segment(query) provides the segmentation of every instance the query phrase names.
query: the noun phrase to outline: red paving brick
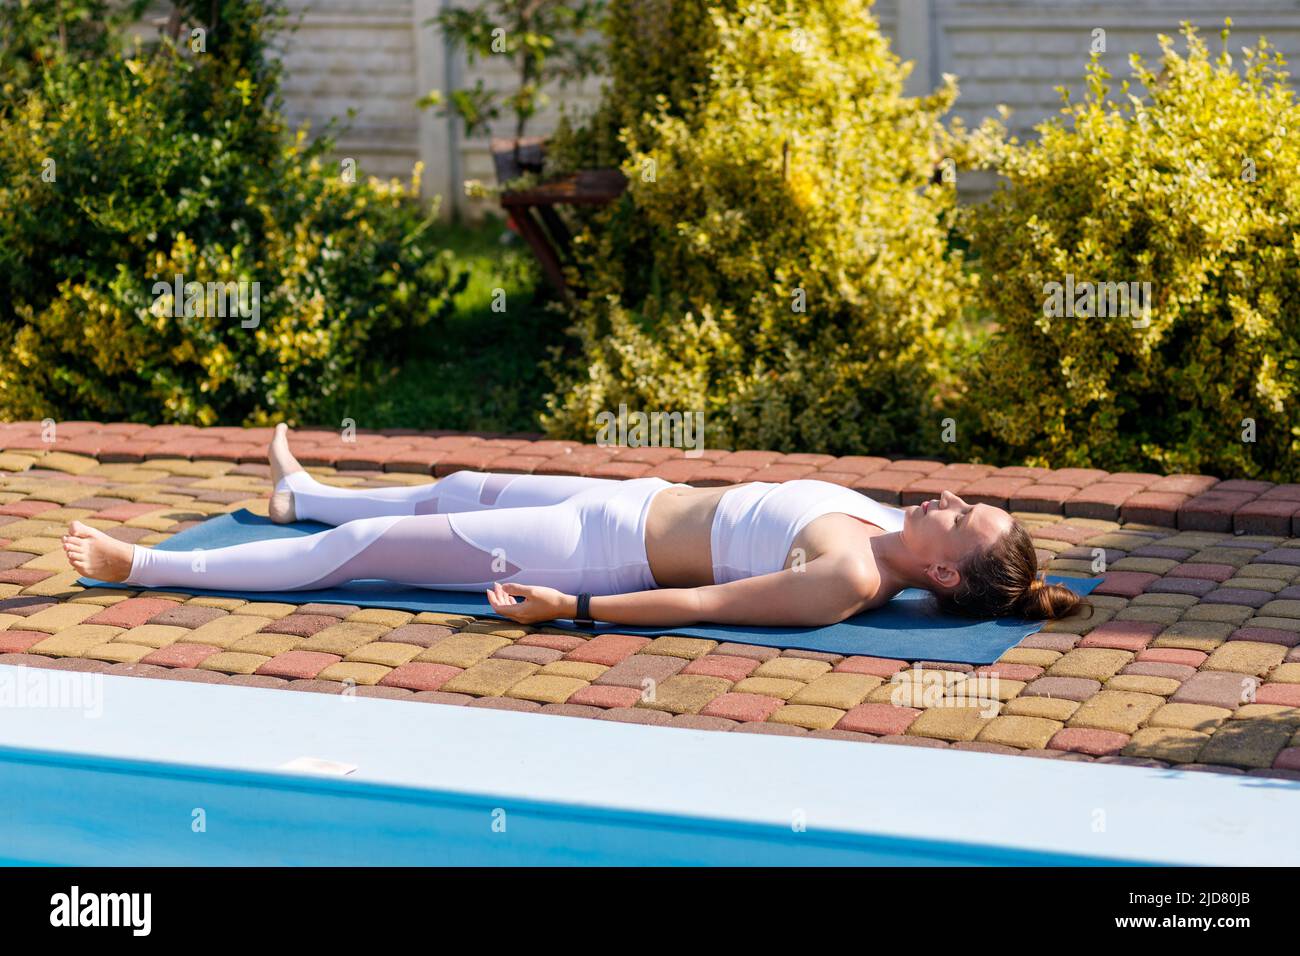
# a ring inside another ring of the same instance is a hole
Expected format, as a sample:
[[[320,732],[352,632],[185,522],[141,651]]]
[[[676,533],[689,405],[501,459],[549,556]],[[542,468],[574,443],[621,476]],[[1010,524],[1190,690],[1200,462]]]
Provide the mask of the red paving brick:
[[[159,614],[179,607],[178,601],[142,597],[125,600],[110,606],[90,617],[83,623],[108,625],[126,628],[132,628],[146,623]]]
[[[728,692],[714,698],[700,712],[701,716],[721,718],[739,722],[764,721],[785,703],[777,698],[757,694]]]
[[[220,648],[208,645],[189,643],[175,643],[154,651],[142,659],[142,662],[169,668],[193,668],[210,656],[219,652]]]
[[[922,711],[918,709],[879,703],[863,703],[846,712],[836,725],[837,729],[867,733],[880,736],[898,734],[903,734],[910,725]]]
[[[313,678],[328,666],[339,662],[342,658],[336,655],[300,650],[291,650],[272,657],[257,669],[256,674],[291,679],[308,679]]]
[[[611,666],[636,653],[651,642],[649,638],[639,636],[612,634],[601,634],[568,652],[566,658],[573,661]]]
[[[1118,755],[1130,740],[1130,735],[1112,731],[1084,728],[1061,728],[1048,743],[1049,748],[1088,754],[1094,756]]]

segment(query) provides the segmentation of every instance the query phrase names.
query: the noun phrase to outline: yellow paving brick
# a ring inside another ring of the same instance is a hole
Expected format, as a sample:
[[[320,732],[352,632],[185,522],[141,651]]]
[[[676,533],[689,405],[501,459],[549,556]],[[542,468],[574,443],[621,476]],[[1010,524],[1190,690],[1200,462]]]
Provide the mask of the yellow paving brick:
[[[4,452],[0,454],[0,471],[7,472],[21,472],[27,470],[38,460],[34,457],[14,453]]]
[[[123,523],[126,527],[138,528],[160,532],[168,532],[177,522],[200,519],[204,515],[191,511],[178,509],[174,507],[166,507],[158,510],[131,517]]]
[[[1179,703],[1170,703],[1158,708],[1147,720],[1148,726],[1197,731],[1204,733],[1211,733],[1224,721],[1231,717],[1232,711],[1228,709],[1197,704]]]
[[[388,641],[376,641],[363,645],[350,653],[344,658],[348,662],[356,662],[376,664],[394,668],[412,660],[424,650],[422,646]]]
[[[294,613],[297,609],[297,605],[273,602],[248,602],[232,609],[231,613],[235,615],[249,615],[275,619],[279,619]]]
[[[370,686],[375,685],[391,672],[392,668],[383,665],[363,662],[345,662],[332,663],[317,675],[317,679],[347,682],[357,685]]]
[[[1300,708],[1290,707],[1286,705],[1249,703],[1236,708],[1230,719],[1234,721],[1247,720],[1260,720],[1266,723],[1296,724],[1300,726]]]
[[[497,650],[510,644],[510,640],[492,635],[461,632],[451,635],[423,651],[415,660],[422,662],[439,663],[464,668],[469,668],[486,659]]]
[[[652,701],[643,699],[636,706],[678,714],[697,714],[709,701],[732,688],[731,682],[721,678],[698,675],[685,675],[677,674],[656,685]]]
[[[480,621],[472,620],[462,626],[464,632],[487,634],[506,638],[513,641],[525,636],[532,632],[532,628],[505,621],[496,621],[492,620]]]
[[[89,649],[112,641],[124,629],[103,625],[78,624],[69,627],[39,642],[29,649],[29,653],[61,657],[78,657]]]
[[[196,605],[215,608],[232,611],[248,603],[245,599],[210,596],[197,596],[189,602]]]
[[[4,537],[10,539],[11,544],[5,547],[11,551],[19,540],[29,538],[52,539],[58,544],[66,527],[60,523],[42,520],[38,518],[28,518],[10,522],[4,526]]]
[[[241,674],[252,674],[271,658],[265,655],[227,651],[221,651],[208,657],[197,665],[200,668],[224,673]]]
[[[507,691],[505,696],[544,703],[564,703],[573,693],[582,688],[588,686],[588,682],[577,678],[542,674],[538,673],[525,678]]]
[[[933,667],[924,667],[917,665],[916,667],[896,673],[890,680],[896,683],[913,683],[925,686],[936,685],[946,689],[967,679],[970,675],[965,672]]]
[[[1270,682],[1289,683],[1300,683],[1300,661],[1281,664],[1268,675]]]
[[[1224,581],[1221,587],[1230,588],[1239,588],[1268,591],[1276,593],[1286,587],[1286,582],[1275,578],[1237,576]]]
[[[1121,674],[1114,677],[1105,683],[1105,689],[1125,691],[1167,697],[1175,692],[1181,685],[1179,681],[1169,678],[1139,675],[1125,675]]]
[[[46,551],[22,565],[28,571],[52,571],[62,575],[73,570],[73,566],[68,561],[68,557],[61,548]],[[68,576],[69,580],[76,581],[80,575],[74,573]]]
[[[123,631],[114,641],[160,649],[178,641],[190,641],[192,632],[186,628],[168,625],[144,624]]]
[[[154,652],[155,648],[149,646],[113,641],[90,648],[80,656],[87,658],[117,663],[136,663],[149,654]]]
[[[913,736],[921,736],[952,741],[975,740],[992,718],[983,709],[974,707],[935,707],[923,711],[908,727],[906,733]]]
[[[241,491],[256,492],[268,490],[270,485],[269,480],[245,475],[222,475],[203,479],[186,486],[191,489],[226,491]]]
[[[1046,668],[1050,666],[1062,656],[1060,652],[1045,649],[1025,648],[1016,647],[1004,652],[998,659],[998,663],[1021,664]]]
[[[175,496],[162,491],[158,485],[148,484],[140,485],[125,485],[107,489],[103,492],[104,496],[109,497],[121,498],[137,504],[154,504],[159,508],[174,507],[176,503]]]
[[[538,675],[573,678],[587,682],[592,682],[602,675],[609,668],[603,665],[576,661],[558,660],[544,666],[538,671]]]
[[[886,682],[870,692],[864,702],[869,703],[885,703],[897,706],[904,706],[900,701],[910,700],[922,695],[923,688],[915,687],[911,684],[903,685],[893,682]]]
[[[192,599],[188,592],[180,591],[150,590],[140,592],[140,596],[143,596],[159,600],[173,600],[182,603],[186,603]]]
[[[1202,666],[1207,670],[1226,671],[1257,676],[1263,676],[1283,661],[1288,650],[1283,645],[1248,641],[1228,641],[1217,648]]]
[[[346,656],[358,648],[375,640],[392,630],[384,625],[344,621],[327,627],[299,643],[298,649]]]
[[[717,641],[705,639],[669,635],[656,638],[639,653],[685,658],[693,660],[712,652],[718,645]]]
[[[14,584],[0,583],[0,598],[7,598],[17,595],[22,590],[21,586]]]
[[[1149,646],[1153,648],[1167,648],[1193,650],[1208,654],[1212,652],[1225,641],[1226,637],[1222,638],[1176,631],[1164,632],[1155,638]],[[1180,624],[1194,623],[1196,622],[1180,622]]]
[[[1245,626],[1258,627],[1266,627],[1274,629],[1293,632],[1300,632],[1300,619],[1259,615],[1250,619]]]
[[[1121,691],[1103,690],[1082,703],[1068,722],[1068,726],[1099,729],[1131,734],[1158,708],[1165,704],[1164,699],[1153,695],[1132,693]]]
[[[52,537],[28,536],[13,539],[5,547],[6,551],[30,555],[29,559],[25,561],[23,567],[30,567],[41,570],[55,570],[50,568],[36,568],[39,559],[48,555],[55,555],[63,553],[60,539]]]
[[[1183,611],[1180,607],[1146,606],[1132,606],[1117,613],[1115,620],[1120,621],[1136,621],[1166,625],[1171,625],[1178,621]]]
[[[792,725],[806,728],[810,730],[823,730],[833,728],[844,716],[845,710],[831,707],[800,704],[788,704],[775,710],[767,720],[772,723]]]
[[[12,627],[17,630],[23,629],[23,623],[27,619],[22,616],[5,613],[0,613],[0,631],[8,630]]]
[[[751,676],[734,685],[731,692],[738,693],[757,694],[787,700],[795,694],[805,686],[804,682],[788,679],[756,677]]]
[[[208,460],[191,461],[186,459],[174,458],[176,459],[149,459],[150,468],[160,470],[172,475],[189,477],[208,478],[216,477],[227,473],[236,467],[235,463],[231,462]]]
[[[238,638],[224,648],[232,652],[253,654],[269,657],[273,657],[296,648],[303,639],[299,635],[257,632]]]
[[[1021,749],[1036,749],[1045,748],[1054,734],[1064,726],[1063,721],[1034,716],[1004,714],[990,720],[979,733],[976,739],[981,742],[994,743]]]
[[[1184,620],[1211,621],[1229,623],[1240,625],[1255,613],[1253,608],[1244,605],[1214,604],[1201,603],[1188,608],[1184,615]]]
[[[1122,668],[1133,660],[1134,655],[1127,651],[1103,648],[1075,648],[1066,654],[1048,668],[1046,674],[1050,676],[1086,678],[1101,681],[1107,680],[1113,676]]]
[[[490,659],[474,664],[441,686],[440,690],[450,693],[462,693],[477,696],[502,696],[512,687],[539,669],[539,665],[527,662],[502,659]]]
[[[189,637],[181,639],[189,642],[206,644],[225,649],[241,638],[253,633],[271,622],[271,618],[246,615],[241,615],[232,613],[205,623],[197,628],[189,630]]]
[[[994,675],[974,675],[952,685],[944,695],[947,700],[958,700],[964,698],[1007,701],[1017,697],[1028,683],[1024,681],[1016,681]]]
[[[470,623],[473,619],[464,615],[440,612],[419,612],[411,623],[418,623],[433,624],[451,627],[461,627]]]
[[[834,708],[845,711],[862,703],[870,692],[884,682],[881,677],[862,674],[833,672],[824,674],[801,689],[789,699],[789,705],[808,705],[825,708]]]
[[[831,665],[823,661],[794,657],[778,657],[761,663],[751,674],[751,678],[771,678],[810,682],[831,671]]]
[[[93,605],[57,604],[37,612],[27,617],[22,629],[50,633],[54,633],[77,624],[100,612],[100,608]]]
[[[23,589],[23,594],[28,595],[52,597],[68,597],[83,592],[84,588],[76,583],[79,576],[75,569],[57,573],[53,576]]]
[[[88,588],[65,599],[70,602],[92,604],[101,607],[108,607],[135,596],[136,592],[131,590],[126,590],[106,588]]]
[[[395,628],[410,622],[415,614],[406,611],[378,608],[364,608],[349,615],[346,621],[385,625],[390,628]]]
[[[1196,761],[1204,745],[1210,738],[1209,734],[1178,728],[1148,726],[1138,729],[1133,735],[1121,753],[1125,756],[1156,759],[1172,763],[1188,763]]]

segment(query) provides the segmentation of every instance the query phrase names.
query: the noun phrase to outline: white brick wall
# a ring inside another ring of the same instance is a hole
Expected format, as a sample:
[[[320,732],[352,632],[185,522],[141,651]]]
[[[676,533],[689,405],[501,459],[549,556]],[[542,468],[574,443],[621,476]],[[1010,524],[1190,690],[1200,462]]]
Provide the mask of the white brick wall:
[[[1158,53],[1157,33],[1176,34],[1181,20],[1194,21],[1214,46],[1225,15],[1234,19],[1232,48],[1254,43],[1261,32],[1293,62],[1300,58],[1300,0],[877,0],[876,14],[899,55],[916,63],[910,89],[914,93],[936,85],[942,72],[957,74],[962,92],[955,111],[973,125],[1003,102],[1012,108],[1011,128],[1021,136],[1060,107],[1055,87],[1064,83],[1078,96],[1094,27],[1106,29],[1106,61],[1117,78],[1127,76],[1128,53],[1136,51],[1153,60]],[[433,86],[470,86],[480,77],[491,89],[512,89],[512,67],[503,60],[479,61],[471,68],[458,53],[449,66],[437,30],[421,26],[446,0],[288,0],[299,28],[283,39],[286,73],[283,94],[288,117],[320,131],[331,117],[345,118],[349,108],[356,112],[339,141],[338,155],[356,158],[361,174],[408,177],[417,158],[425,157],[425,194],[444,194],[443,212],[448,213],[453,202],[473,218],[482,208],[464,199],[460,183],[467,178],[493,179],[486,137],[465,140],[461,124],[415,108],[415,100]],[[593,77],[580,88],[553,94],[555,102],[529,124],[529,133],[545,134],[554,128],[561,100],[572,110],[590,109],[598,99],[600,80]],[[505,116],[492,132],[510,136],[514,121]],[[452,0],[456,6],[482,0]]]

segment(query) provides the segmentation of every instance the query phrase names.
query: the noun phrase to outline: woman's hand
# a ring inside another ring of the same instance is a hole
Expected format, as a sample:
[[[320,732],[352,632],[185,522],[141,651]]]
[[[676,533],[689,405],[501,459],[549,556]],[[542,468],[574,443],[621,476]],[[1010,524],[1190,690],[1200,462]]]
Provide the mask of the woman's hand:
[[[549,587],[497,583],[486,591],[487,599],[494,613],[523,624],[531,624],[563,617],[571,617],[576,611],[576,598]],[[523,598],[522,602],[516,602],[515,597]]]

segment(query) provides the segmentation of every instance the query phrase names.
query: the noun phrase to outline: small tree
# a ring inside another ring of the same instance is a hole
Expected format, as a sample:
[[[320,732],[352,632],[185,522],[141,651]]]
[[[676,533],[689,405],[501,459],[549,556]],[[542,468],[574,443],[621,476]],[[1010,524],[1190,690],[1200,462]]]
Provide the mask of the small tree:
[[[999,165],[1007,186],[972,216],[971,236],[982,266],[981,305],[1001,325],[969,379],[969,405],[980,433],[976,448],[993,457],[1045,464],[1159,471],[1195,471],[1289,481],[1300,476],[1300,288],[1300,108],[1277,53],[1263,39],[1235,65],[1223,30],[1223,51],[1212,55],[1192,27],[1185,25],[1186,54],[1162,35],[1162,70],[1132,58],[1133,81],[1110,98],[1109,75],[1098,60],[1090,64],[1085,98],[1062,109],[1065,119],[1042,124],[1037,141],[1004,150]],[[1130,291],[1127,314],[1114,315],[1112,292]],[[1150,301],[1132,308],[1132,284],[1150,290]],[[1062,290],[1073,290],[1073,302],[1058,301]]]
[[[439,90],[433,90],[418,102],[422,107],[440,106],[442,115],[459,115],[464,122],[467,137],[486,130],[489,122],[500,117],[502,100],[515,116],[515,158],[528,121],[550,101],[543,88],[554,81],[562,87],[586,77],[601,65],[602,49],[579,39],[587,30],[598,26],[606,0],[493,0],[488,7],[468,9],[454,8],[443,11],[427,22],[437,24],[452,43],[465,49],[469,62],[495,55],[504,55],[514,62],[518,79],[516,90],[506,96],[486,88],[479,78],[473,88],[451,91],[449,105]]]
[[[709,4],[708,46],[697,32],[679,37],[693,66],[690,75],[673,73],[670,58],[653,58],[675,85],[654,99],[655,113],[625,119],[627,192],[578,235],[572,283],[584,293],[572,308],[575,349],[555,361],[546,425],[557,436],[591,438],[601,413],[618,408],[703,412],[708,445],[839,452],[940,450],[941,419],[930,401],[942,374],[946,330],[959,318],[971,280],[947,239],[956,209],[953,184],[933,181],[934,168],[952,149],[941,121],[957,93],[951,78],[931,97],[903,96],[907,67],[892,54],[865,0]],[[623,54],[646,58],[646,48],[628,42]],[[651,16],[656,2],[639,4]],[[616,62],[614,75],[630,75]]]

